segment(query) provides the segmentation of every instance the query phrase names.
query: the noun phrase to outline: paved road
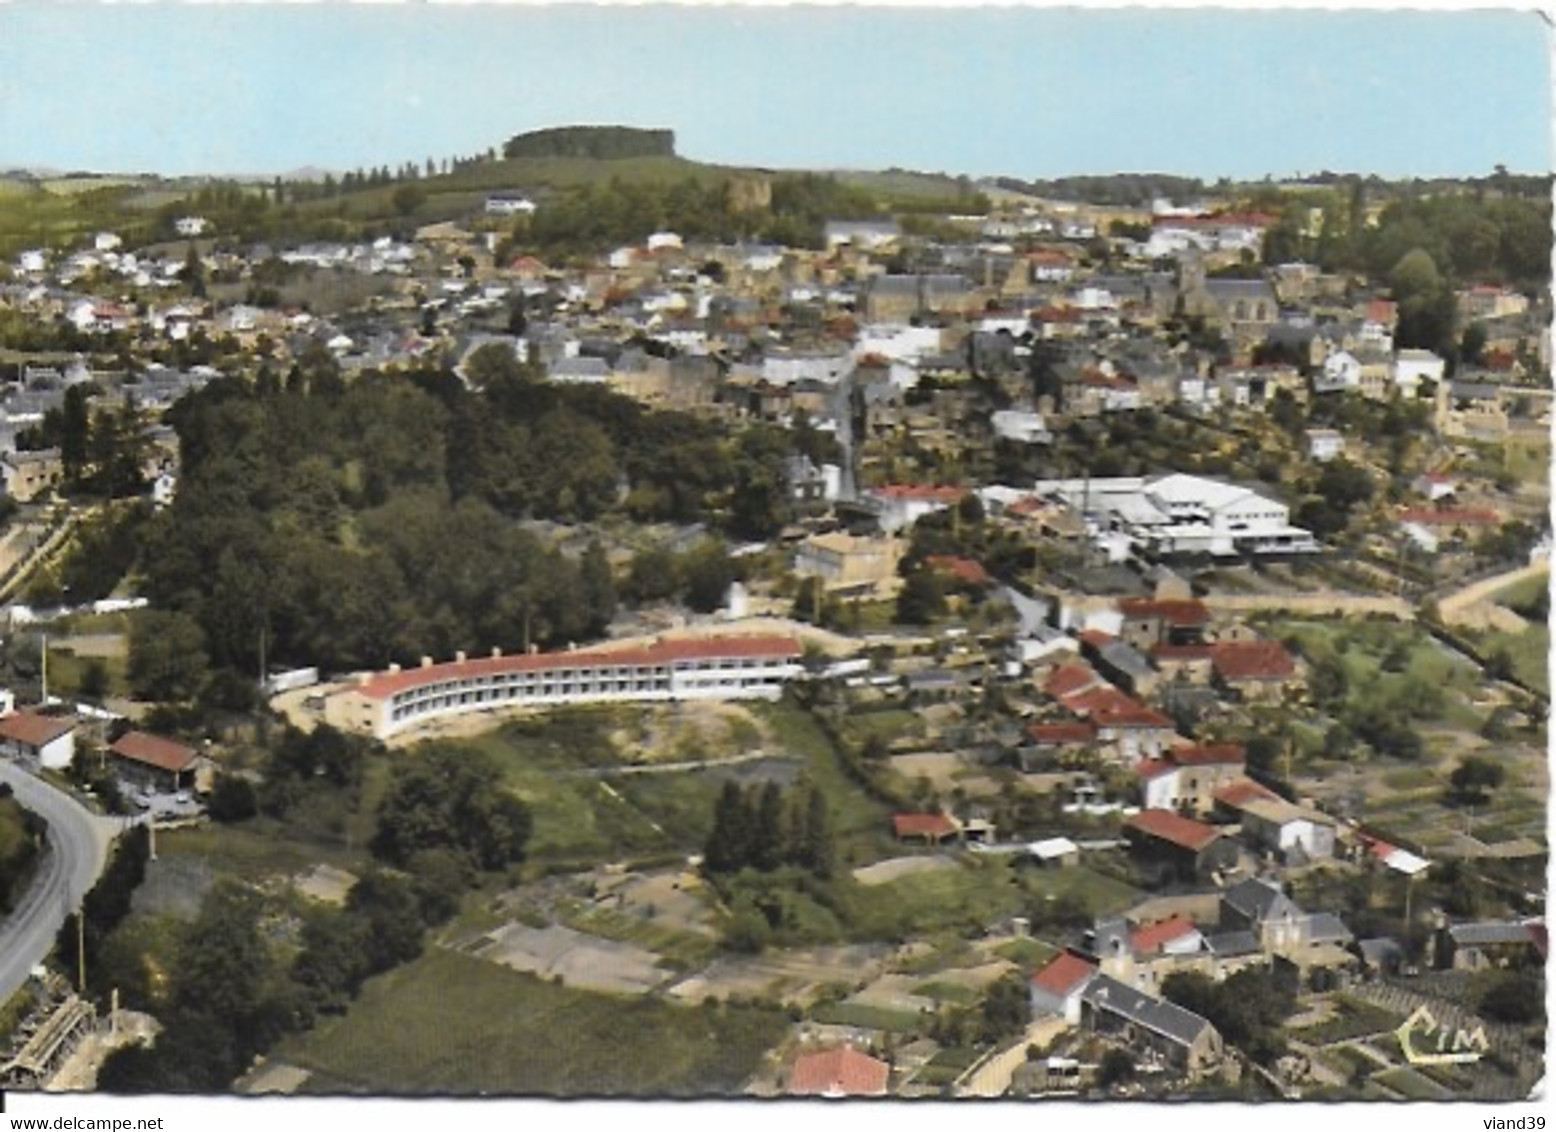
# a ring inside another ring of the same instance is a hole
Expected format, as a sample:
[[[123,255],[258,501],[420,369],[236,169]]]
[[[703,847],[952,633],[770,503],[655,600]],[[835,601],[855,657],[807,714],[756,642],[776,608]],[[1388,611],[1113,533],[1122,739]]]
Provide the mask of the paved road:
[[[6,761],[0,759],[0,781],[11,785],[18,802],[48,822],[47,850],[42,858],[38,876],[13,913],[0,924],[0,1003],[6,1000],[25,983],[32,968],[46,958],[68,913],[97,879],[106,861],[108,847],[121,821],[94,815],[64,793]]]

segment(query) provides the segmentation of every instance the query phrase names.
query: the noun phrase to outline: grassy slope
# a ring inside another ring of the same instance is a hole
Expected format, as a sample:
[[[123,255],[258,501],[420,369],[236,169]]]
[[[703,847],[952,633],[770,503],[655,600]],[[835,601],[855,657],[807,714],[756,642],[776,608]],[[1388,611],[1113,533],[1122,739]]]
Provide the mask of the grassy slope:
[[[435,950],[409,966],[372,981],[348,1013],[277,1049],[276,1059],[314,1070],[309,1092],[447,1094],[684,1096],[730,1094],[755,1070],[763,1054],[780,1040],[788,1022],[779,1012],[749,1008],[702,1009],[586,992],[545,983],[492,964],[450,952]]]

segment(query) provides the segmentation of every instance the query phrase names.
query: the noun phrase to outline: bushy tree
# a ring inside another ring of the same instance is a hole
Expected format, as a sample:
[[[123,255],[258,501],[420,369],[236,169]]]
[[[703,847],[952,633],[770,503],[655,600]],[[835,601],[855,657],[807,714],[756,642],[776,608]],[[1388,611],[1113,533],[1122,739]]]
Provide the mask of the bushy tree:
[[[531,832],[531,817],[525,804],[503,786],[499,769],[482,751],[454,746],[434,746],[395,766],[385,797],[379,806],[376,831],[370,847],[376,856],[393,865],[404,868],[416,854],[431,850],[446,849],[462,855],[472,866],[490,872],[521,860]]]

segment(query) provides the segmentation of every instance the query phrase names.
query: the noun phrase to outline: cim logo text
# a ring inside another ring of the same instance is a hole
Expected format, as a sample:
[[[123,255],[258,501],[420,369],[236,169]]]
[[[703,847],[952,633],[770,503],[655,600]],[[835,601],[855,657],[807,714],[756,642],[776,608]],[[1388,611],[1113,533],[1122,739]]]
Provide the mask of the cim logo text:
[[[1425,1005],[1417,1008],[1395,1033],[1407,1062],[1414,1065],[1449,1064],[1461,1064],[1478,1062],[1483,1054],[1490,1050],[1483,1026],[1473,1031],[1453,1030],[1440,1025]],[[1494,1127],[1523,1127],[1520,1125],[1498,1125]],[[1543,1118],[1540,1124],[1528,1127],[1543,1127]]]

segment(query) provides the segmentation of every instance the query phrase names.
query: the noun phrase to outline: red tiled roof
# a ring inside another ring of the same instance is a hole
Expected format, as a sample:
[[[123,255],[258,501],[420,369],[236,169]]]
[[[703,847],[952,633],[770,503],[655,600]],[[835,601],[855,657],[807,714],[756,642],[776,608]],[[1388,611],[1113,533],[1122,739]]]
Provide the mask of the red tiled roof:
[[[1163,946],[1198,930],[1191,921],[1179,914],[1168,919],[1136,930],[1129,937],[1130,946],[1135,952],[1148,954],[1159,951]]]
[[[931,555],[925,559],[931,569],[949,574],[959,581],[969,585],[980,586],[992,585],[992,580],[982,564],[972,558],[944,555]]]
[[[1026,733],[1029,738],[1038,743],[1058,744],[1091,742],[1095,737],[1095,727],[1087,721],[1075,721],[1044,724],[1034,724],[1028,727]]]
[[[1398,306],[1394,302],[1386,300],[1371,300],[1365,308],[1365,316],[1367,320],[1378,323],[1394,323]]]
[[[1222,786],[1213,792],[1213,799],[1228,806],[1239,807],[1251,801],[1257,800],[1276,801],[1280,800],[1279,795],[1251,779],[1241,779]]]
[[[1031,984],[1054,995],[1065,996],[1090,979],[1098,971],[1095,964],[1072,952],[1066,951],[1051,961],[1030,978]]]
[[[1157,619],[1176,626],[1198,626],[1207,623],[1210,618],[1209,608],[1202,602],[1197,600],[1127,598],[1118,600],[1118,608],[1125,617],[1132,619]]]
[[[943,486],[898,484],[899,485],[886,485],[871,489],[870,493],[880,498],[892,500],[937,502],[950,505],[958,502],[968,493],[962,488]]]
[[[797,1058],[790,1072],[787,1093],[792,1096],[886,1096],[890,1068],[887,1063],[845,1045],[837,1049],[802,1055]]]
[[[1062,699],[1067,708],[1078,715],[1087,716],[1100,727],[1172,727],[1171,719],[1110,686],[1088,690]]]
[[[602,665],[635,666],[666,666],[695,660],[799,658],[803,650],[796,639],[777,637],[729,637],[712,639],[665,641],[637,648],[580,650],[571,652],[479,658],[375,675],[365,684],[353,689],[368,698],[385,699],[399,691],[443,680]]]
[[[1057,699],[1061,699],[1102,682],[1100,676],[1087,665],[1078,663],[1067,663],[1054,670],[1048,677],[1043,686],[1043,691],[1048,695]]]
[[[1097,629],[1085,629],[1079,634],[1079,638],[1083,643],[1099,648],[1117,639],[1113,635]]]
[[[76,719],[69,717],[52,717],[24,711],[15,713],[0,720],[0,739],[32,747],[42,747],[75,729]]]
[[[910,813],[906,814],[894,814],[892,820],[895,834],[898,838],[915,837],[941,837],[953,835],[957,832],[957,826],[948,815],[941,813],[928,814],[924,813]]]
[[[1207,660],[1212,657],[1212,646],[1208,644],[1191,644],[1183,645],[1159,644],[1150,648],[1150,655],[1159,661],[1176,662]]]
[[[1126,819],[1125,826],[1174,845],[1197,852],[1203,849],[1221,836],[1220,832],[1211,826],[1166,810],[1151,809],[1143,811]]]
[[[1149,779],[1159,777],[1165,774],[1174,772],[1178,769],[1175,764],[1166,759],[1157,759],[1147,758],[1139,761],[1134,768],[1135,775],[1143,779]]]
[[[1234,682],[1244,680],[1267,679],[1289,679],[1296,673],[1296,662],[1283,645],[1275,641],[1258,641],[1220,642],[1213,647],[1213,662],[1216,670],[1222,679]]]
[[[1244,747],[1240,744],[1229,743],[1208,745],[1187,745],[1173,748],[1168,752],[1168,756],[1176,765],[1185,766],[1244,764],[1246,760]]]
[[[117,756],[173,773],[181,773],[190,769],[198,758],[198,753],[193,749],[168,739],[137,731],[126,732],[108,748]]]
[[[1543,919],[1537,919],[1526,922],[1525,926],[1528,930],[1532,941],[1541,959],[1545,961],[1548,957],[1549,942],[1547,925]]]
[[[1047,505],[1041,500],[1034,496],[1025,496],[1005,508],[1005,513],[1022,517],[1040,514],[1047,509]]]

